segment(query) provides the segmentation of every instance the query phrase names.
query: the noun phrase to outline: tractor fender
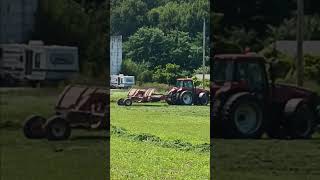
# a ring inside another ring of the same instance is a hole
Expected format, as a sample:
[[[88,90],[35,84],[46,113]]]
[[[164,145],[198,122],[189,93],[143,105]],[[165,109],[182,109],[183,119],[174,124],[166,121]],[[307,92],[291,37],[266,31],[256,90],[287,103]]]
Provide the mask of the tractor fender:
[[[218,97],[214,97],[213,99],[212,110],[213,116],[219,116],[219,114],[220,114],[223,107],[227,101],[236,99],[241,96],[248,94],[250,93],[248,92],[237,92],[239,93],[231,94],[219,94],[219,96]]]
[[[304,102],[304,99],[300,98],[295,98],[288,100],[284,108],[284,116],[287,118],[289,118],[296,110],[299,105],[303,102]]]
[[[208,95],[209,98],[209,94],[206,92],[202,92],[200,93],[199,94],[199,98],[201,98],[205,95]]]

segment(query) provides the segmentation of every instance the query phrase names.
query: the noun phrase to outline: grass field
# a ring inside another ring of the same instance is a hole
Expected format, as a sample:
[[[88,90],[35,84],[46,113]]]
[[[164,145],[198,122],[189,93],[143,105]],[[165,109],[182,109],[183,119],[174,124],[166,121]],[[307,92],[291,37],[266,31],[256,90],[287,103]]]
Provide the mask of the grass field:
[[[141,104],[135,103],[131,107],[117,106],[115,101],[121,97],[125,97],[126,92],[118,91],[111,91],[111,122],[113,130],[113,135],[111,139],[111,179],[209,179],[209,106],[205,107],[195,106],[170,106],[165,103],[145,103]]]
[[[125,96],[125,92],[117,91],[111,91],[111,175],[112,179],[209,179],[209,107],[191,106],[169,106],[164,103],[135,104],[130,107],[118,107],[115,102],[118,98]],[[1,111],[0,128],[0,180],[18,180],[23,179],[40,180],[45,179],[52,180],[61,179],[94,180],[105,179],[106,171],[106,161],[107,155],[106,150],[105,131],[91,131],[77,130],[73,131],[71,139],[63,142],[50,142],[46,140],[31,140],[24,138],[21,129],[21,124],[25,117],[35,113],[48,117],[52,114],[56,98],[60,91],[55,89],[5,89],[1,88],[1,100],[0,107]],[[213,178],[219,180],[267,180],[271,179],[280,180],[286,179],[301,180],[315,180],[320,179],[320,134],[316,134],[312,140],[231,140],[215,139],[213,156],[214,171]]]
[[[24,119],[31,114],[39,114],[48,117],[54,113],[53,109],[59,90],[53,89],[7,89],[1,88],[0,94],[1,98],[0,109],[1,109],[0,130],[0,180],[54,180],[60,179],[79,180],[104,180],[106,176],[106,160],[107,156],[106,149],[106,141],[105,132],[90,132],[82,130],[76,130],[72,132],[71,139],[63,142],[50,142],[46,140],[29,140],[24,137],[21,129],[21,125]]]

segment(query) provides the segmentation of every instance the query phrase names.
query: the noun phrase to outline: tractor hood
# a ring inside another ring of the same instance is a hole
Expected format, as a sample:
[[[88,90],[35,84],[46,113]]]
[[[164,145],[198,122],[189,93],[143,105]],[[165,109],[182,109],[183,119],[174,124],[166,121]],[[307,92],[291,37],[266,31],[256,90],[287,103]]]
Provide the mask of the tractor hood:
[[[282,84],[275,84],[275,86],[273,90],[274,101],[277,101],[284,102],[292,98],[305,98],[311,101],[316,101],[318,98],[317,94],[314,92],[310,90],[303,88],[297,87],[292,85]]]
[[[274,89],[272,89],[273,97],[274,101],[283,102],[285,102],[292,98],[305,98],[313,101],[317,99],[318,97],[316,93],[310,90],[302,88],[297,87],[292,85],[280,84],[275,84]],[[220,92],[226,92],[231,93],[245,91],[249,91],[247,84],[244,82],[227,82],[220,84],[212,83],[211,87],[211,91],[213,96],[220,94]]]

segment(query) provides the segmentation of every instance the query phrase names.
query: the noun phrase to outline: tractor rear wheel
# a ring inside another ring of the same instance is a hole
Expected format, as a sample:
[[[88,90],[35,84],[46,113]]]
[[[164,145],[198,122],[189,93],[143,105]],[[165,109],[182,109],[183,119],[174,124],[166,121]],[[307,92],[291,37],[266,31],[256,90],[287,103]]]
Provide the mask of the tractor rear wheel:
[[[64,140],[69,138],[71,134],[71,128],[68,122],[63,117],[59,116],[54,116],[50,118],[45,125],[46,133],[48,141],[49,140]]]
[[[207,93],[200,93],[199,96],[199,104],[202,105],[207,105],[209,102],[209,97]]]
[[[192,105],[193,101],[193,96],[192,92],[188,91],[185,91],[181,93],[180,97],[180,101],[182,105]]]
[[[132,104],[132,100],[128,98],[129,99],[125,99],[124,101],[124,105],[127,106],[131,106]]]
[[[247,93],[239,93],[230,97],[225,104],[222,111],[223,120],[223,124],[225,124],[224,128],[227,133],[225,134],[226,138],[261,138],[264,130],[264,115],[263,108],[259,101],[254,96]]]
[[[40,116],[34,115],[29,117],[25,120],[25,122],[23,128],[23,130],[25,137],[32,139],[37,139],[46,137],[45,136],[45,132],[43,128],[44,123],[45,125],[46,119]]]
[[[302,102],[298,104],[297,105],[291,113],[287,117],[286,124],[288,131],[289,137],[293,139],[306,139],[311,138],[311,137],[315,130],[316,122],[315,114],[314,114],[306,103]],[[288,115],[289,112],[287,112],[287,116]]]

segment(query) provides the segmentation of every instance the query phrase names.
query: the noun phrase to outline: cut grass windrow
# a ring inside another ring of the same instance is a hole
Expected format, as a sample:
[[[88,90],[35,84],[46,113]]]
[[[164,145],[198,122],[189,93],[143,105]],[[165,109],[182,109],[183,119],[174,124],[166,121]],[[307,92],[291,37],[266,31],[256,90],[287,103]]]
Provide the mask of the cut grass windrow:
[[[202,144],[194,145],[188,142],[177,139],[178,140],[164,140],[154,135],[146,133],[137,134],[133,134],[129,132],[125,129],[120,127],[114,126],[111,125],[111,134],[119,137],[123,137],[129,139],[133,141],[145,142],[153,144],[162,147],[167,148],[171,148],[183,151],[194,151],[204,153],[208,153],[210,150],[210,144],[206,143]]]

